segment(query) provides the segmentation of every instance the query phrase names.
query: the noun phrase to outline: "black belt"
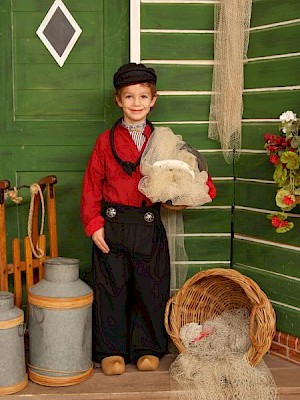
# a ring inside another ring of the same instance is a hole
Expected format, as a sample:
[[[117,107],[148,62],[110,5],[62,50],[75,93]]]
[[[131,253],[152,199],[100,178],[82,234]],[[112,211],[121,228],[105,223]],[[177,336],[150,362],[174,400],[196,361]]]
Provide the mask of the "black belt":
[[[147,225],[157,223],[161,221],[160,216],[160,208],[159,204],[154,204],[153,206],[145,207],[136,207],[123,205],[114,203],[102,202],[102,214],[106,221],[112,222],[123,223],[135,223]]]

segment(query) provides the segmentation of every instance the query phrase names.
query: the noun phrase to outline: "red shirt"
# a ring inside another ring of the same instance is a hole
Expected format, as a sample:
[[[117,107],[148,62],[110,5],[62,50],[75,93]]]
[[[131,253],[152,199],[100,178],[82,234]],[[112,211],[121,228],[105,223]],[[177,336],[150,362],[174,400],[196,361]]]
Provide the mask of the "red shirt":
[[[104,225],[104,219],[101,215],[101,200],[109,202],[138,207],[152,205],[151,201],[138,190],[138,184],[142,176],[139,165],[130,177],[116,160],[112,152],[110,142],[110,129],[99,135],[88,163],[84,177],[81,202],[81,218],[86,234],[90,236]],[[123,125],[119,123],[115,130],[114,141],[116,151],[119,157],[124,161],[129,161],[136,163],[144,149],[151,133],[151,129],[149,125],[146,126],[144,133],[146,140],[140,152],[138,150],[128,130]]]
[[[110,129],[99,135],[88,163],[84,177],[81,201],[81,219],[87,236],[92,236],[93,233],[104,226],[104,219],[101,215],[101,200],[114,203],[138,207],[149,206],[153,203],[138,190],[138,184],[142,176],[139,165],[130,177],[124,170],[116,160],[112,152],[110,141]],[[144,132],[146,140],[140,152],[138,150],[128,130],[120,122],[115,129],[114,140],[115,149],[119,157],[124,161],[136,162],[142,153],[151,134],[151,127],[147,125]],[[207,184],[209,187],[209,194],[212,199],[216,196],[216,190],[209,176]]]

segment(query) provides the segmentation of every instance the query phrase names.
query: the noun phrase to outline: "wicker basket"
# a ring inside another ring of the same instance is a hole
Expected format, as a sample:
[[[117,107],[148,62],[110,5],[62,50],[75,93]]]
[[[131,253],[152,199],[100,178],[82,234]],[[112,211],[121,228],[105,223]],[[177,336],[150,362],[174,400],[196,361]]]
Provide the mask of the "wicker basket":
[[[184,347],[179,335],[181,327],[188,323],[194,322],[201,323],[218,315],[226,311],[242,308],[247,308],[250,313],[250,322],[249,335],[251,342],[251,346],[248,350],[246,356],[249,363],[254,366],[260,363],[263,357],[269,349],[276,330],[275,317],[275,313],[269,300],[265,294],[253,280],[232,269],[215,268],[206,270],[198,273],[188,280],[174,296],[170,298],[167,304],[165,314],[165,326],[168,333],[179,351],[180,352],[184,351]]]

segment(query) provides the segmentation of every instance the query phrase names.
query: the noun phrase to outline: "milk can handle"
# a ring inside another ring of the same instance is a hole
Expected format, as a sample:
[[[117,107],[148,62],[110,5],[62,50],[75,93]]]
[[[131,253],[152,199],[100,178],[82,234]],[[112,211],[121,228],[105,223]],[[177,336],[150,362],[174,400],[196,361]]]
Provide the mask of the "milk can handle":
[[[31,306],[31,316],[35,321],[35,322],[39,324],[43,323],[45,317],[43,309],[39,307],[33,306]]]
[[[18,333],[20,337],[23,337],[25,333],[26,329],[26,325],[27,324],[23,323],[19,325],[18,328]]]

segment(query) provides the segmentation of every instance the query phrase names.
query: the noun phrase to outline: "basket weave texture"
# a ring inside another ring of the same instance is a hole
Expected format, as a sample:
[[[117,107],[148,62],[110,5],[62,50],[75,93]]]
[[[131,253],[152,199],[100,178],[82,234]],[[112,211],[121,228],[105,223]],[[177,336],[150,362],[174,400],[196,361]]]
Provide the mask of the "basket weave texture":
[[[249,337],[252,344],[246,354],[247,361],[253,366],[257,366],[271,346],[272,339],[276,331],[276,319],[274,310],[267,296],[253,280],[237,271],[232,269],[215,268],[199,272],[189,279],[185,283],[174,296],[170,298],[167,304],[165,312],[165,326],[167,331],[179,352],[183,352],[185,349],[180,337],[180,331],[181,327],[188,323],[195,322],[200,324],[221,314],[226,311],[243,308],[248,308],[250,315]]]

